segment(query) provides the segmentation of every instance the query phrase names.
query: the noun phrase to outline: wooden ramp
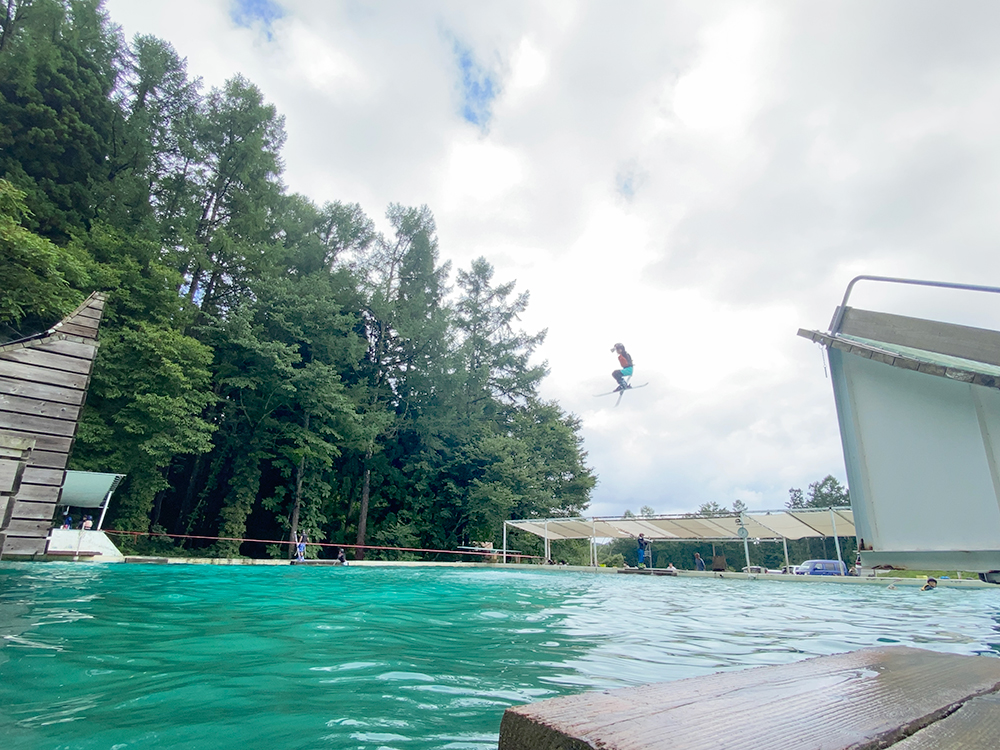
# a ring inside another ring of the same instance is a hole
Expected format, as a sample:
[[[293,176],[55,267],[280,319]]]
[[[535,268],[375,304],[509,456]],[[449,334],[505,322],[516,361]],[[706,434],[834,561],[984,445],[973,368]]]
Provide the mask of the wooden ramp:
[[[18,478],[17,490],[8,498],[0,500],[0,555],[38,555],[44,553],[48,534],[64,480],[65,469],[75,436],[79,418],[86,396],[98,344],[97,333],[105,302],[104,294],[94,293],[75,311],[44,333],[0,346],[0,434],[8,439],[19,439],[31,444]],[[11,471],[0,470],[0,476],[6,477]]]
[[[934,750],[948,748],[993,750],[1000,745],[996,732],[1000,725],[1000,659],[984,656],[961,656],[905,647],[886,647],[810,659],[787,665],[756,668],[664,683],[557,698],[506,710],[501,724],[499,750],[833,750],[889,748],[896,750]]]

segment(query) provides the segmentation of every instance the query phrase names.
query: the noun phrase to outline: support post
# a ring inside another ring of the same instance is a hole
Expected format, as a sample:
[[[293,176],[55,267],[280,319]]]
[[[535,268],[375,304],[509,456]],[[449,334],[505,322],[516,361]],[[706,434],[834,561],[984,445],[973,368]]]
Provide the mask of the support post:
[[[790,573],[794,572],[791,569],[787,544],[787,538],[782,537],[783,546],[784,550],[785,564],[786,573]]]
[[[839,537],[837,536],[835,514],[831,506],[830,511],[833,533],[836,548],[837,552],[837,560],[843,564],[841,549],[839,543]]]
[[[507,521],[503,521],[503,553],[502,560],[503,564],[507,564],[507,550],[508,546],[507,541]]]

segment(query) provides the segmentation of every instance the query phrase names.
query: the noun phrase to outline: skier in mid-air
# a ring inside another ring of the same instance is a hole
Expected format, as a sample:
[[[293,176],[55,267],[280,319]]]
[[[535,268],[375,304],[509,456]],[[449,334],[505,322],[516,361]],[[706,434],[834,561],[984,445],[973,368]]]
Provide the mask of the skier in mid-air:
[[[633,376],[633,364],[632,359],[621,343],[616,343],[611,351],[617,353],[621,369],[615,370],[612,374],[618,385],[614,392],[620,392],[632,386],[625,383],[624,378]]]

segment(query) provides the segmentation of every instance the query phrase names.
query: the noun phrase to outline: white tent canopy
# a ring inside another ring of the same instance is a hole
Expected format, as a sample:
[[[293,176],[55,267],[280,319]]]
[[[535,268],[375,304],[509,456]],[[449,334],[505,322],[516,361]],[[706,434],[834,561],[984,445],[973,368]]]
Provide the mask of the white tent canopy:
[[[544,538],[547,558],[549,557],[549,541],[569,539],[628,538],[643,534],[648,540],[692,540],[737,541],[741,539],[739,528],[745,528],[749,539],[784,540],[823,537],[850,537],[856,535],[851,508],[828,508],[746,512],[739,515],[716,516],[684,515],[641,517],[524,519],[504,522],[504,539],[505,561],[507,527],[516,528]]]

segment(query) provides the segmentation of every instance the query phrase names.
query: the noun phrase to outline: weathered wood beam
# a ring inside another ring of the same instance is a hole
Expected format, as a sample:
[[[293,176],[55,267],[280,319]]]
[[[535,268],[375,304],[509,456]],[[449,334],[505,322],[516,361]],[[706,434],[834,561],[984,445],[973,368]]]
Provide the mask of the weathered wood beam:
[[[663,683],[556,698],[506,710],[501,724],[499,750],[688,750],[810,748],[833,750],[887,748],[948,716],[977,697],[1000,691],[1000,659],[939,653],[906,647],[887,647],[810,659],[785,665],[755,668]],[[985,750],[996,746],[954,743],[952,747]]]

